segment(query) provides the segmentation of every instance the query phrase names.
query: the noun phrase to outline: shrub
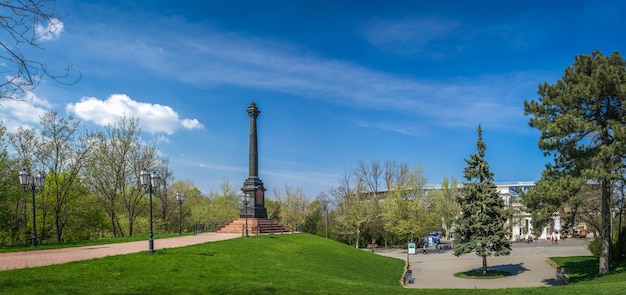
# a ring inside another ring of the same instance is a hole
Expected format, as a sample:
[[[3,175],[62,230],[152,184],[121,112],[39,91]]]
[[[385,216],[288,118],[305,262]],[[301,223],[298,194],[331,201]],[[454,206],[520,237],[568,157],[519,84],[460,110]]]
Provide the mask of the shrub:
[[[595,258],[599,258],[600,257],[601,243],[601,238],[597,236],[595,238],[588,243],[588,248],[592,254]]]

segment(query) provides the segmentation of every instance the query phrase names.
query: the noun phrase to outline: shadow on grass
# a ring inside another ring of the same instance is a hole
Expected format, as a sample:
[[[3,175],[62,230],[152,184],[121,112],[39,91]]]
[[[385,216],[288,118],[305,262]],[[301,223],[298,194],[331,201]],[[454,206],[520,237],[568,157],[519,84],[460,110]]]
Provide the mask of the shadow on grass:
[[[542,280],[542,283],[549,286],[562,286],[564,285],[563,282],[558,280],[559,279],[553,278],[549,278],[551,279],[546,279]]]
[[[523,263],[519,263],[517,264],[505,264],[489,266],[487,270],[487,275],[485,276],[482,275],[482,267],[472,269],[468,271],[460,273],[455,274],[455,276],[460,278],[475,279],[495,279],[518,275],[529,270],[523,266]]]
[[[551,259],[559,265],[565,269],[565,273],[570,277],[570,283],[589,281],[596,279],[599,275],[598,274],[598,270],[599,266],[598,259],[590,256],[580,256],[576,257],[552,257]]]
[[[626,261],[623,260],[611,259],[609,263],[610,274],[601,275],[598,273],[599,267],[599,259],[591,256],[574,256],[572,257],[551,257],[550,259],[560,266],[564,268],[566,273],[570,279],[570,283],[574,284],[583,282],[587,283],[588,282],[600,280],[605,282],[618,281],[623,281],[625,270],[626,272]]]
[[[489,270],[501,271],[511,273],[511,277],[512,276],[518,275],[526,271],[528,271],[528,269],[524,267],[523,263],[519,263],[515,264],[507,264],[495,265],[488,267],[488,271]],[[473,270],[482,270],[482,268],[477,268]]]

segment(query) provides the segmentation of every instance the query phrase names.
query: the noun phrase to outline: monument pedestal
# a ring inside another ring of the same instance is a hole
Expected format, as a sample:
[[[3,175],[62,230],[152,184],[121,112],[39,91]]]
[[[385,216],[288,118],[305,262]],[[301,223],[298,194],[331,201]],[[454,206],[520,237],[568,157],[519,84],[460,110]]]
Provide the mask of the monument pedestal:
[[[272,233],[278,233],[289,232],[290,228],[286,226],[279,224],[273,220],[265,218],[247,218],[248,227],[248,231],[249,235],[263,234]],[[222,228],[218,229],[216,233],[239,233],[245,235],[246,218],[239,218],[230,223]]]

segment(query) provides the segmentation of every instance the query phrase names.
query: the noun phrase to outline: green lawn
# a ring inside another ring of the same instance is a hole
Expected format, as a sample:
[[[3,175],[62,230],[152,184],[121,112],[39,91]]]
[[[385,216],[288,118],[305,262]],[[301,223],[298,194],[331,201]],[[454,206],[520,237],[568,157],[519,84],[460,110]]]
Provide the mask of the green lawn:
[[[159,250],[151,255],[146,252],[30,269],[22,269],[0,272],[0,294],[321,294],[517,294],[626,294],[626,273],[622,271],[610,275],[598,277],[591,270],[595,262],[597,273],[597,261],[590,257],[577,257],[554,260],[564,265],[572,277],[572,284],[562,287],[551,287],[487,290],[433,290],[405,289],[399,284],[405,261],[371,254],[337,242],[306,234],[249,237],[179,248]],[[617,269],[623,269],[623,265],[613,265]]]

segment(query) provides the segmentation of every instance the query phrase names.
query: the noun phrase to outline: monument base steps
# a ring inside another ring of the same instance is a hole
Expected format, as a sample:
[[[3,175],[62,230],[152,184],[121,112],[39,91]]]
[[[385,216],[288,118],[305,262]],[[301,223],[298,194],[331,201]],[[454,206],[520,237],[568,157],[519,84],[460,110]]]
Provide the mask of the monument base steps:
[[[248,231],[249,235],[272,233],[277,233],[290,232],[290,227],[279,224],[273,220],[265,218],[247,218],[248,227]],[[239,218],[230,223],[223,227],[217,230],[218,233],[240,233],[244,236],[245,232],[246,218]]]

